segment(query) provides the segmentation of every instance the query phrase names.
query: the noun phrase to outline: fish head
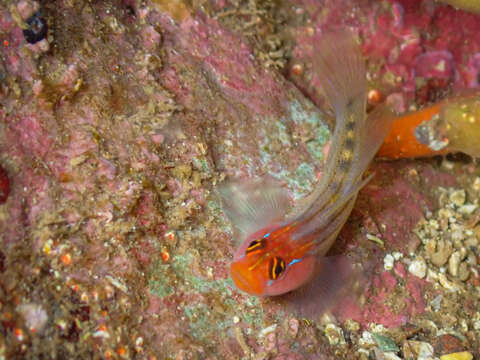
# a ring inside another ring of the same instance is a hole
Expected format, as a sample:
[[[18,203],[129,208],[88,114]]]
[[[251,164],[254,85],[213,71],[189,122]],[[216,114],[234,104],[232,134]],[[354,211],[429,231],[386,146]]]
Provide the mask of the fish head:
[[[292,251],[286,242],[288,238],[278,236],[276,231],[270,232],[271,227],[258,232],[248,237],[238,249],[230,268],[230,274],[233,281],[240,290],[255,296],[273,296],[286,293],[299,287],[308,281],[311,277],[313,273],[315,261],[314,256],[300,256],[292,257]]]

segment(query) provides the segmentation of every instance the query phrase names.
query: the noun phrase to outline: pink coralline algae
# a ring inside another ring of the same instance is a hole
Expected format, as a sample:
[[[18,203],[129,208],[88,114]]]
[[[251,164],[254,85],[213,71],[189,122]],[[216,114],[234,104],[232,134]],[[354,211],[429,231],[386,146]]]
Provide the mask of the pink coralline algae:
[[[433,51],[424,53],[417,57],[414,65],[415,77],[449,79],[454,77],[455,71],[454,66],[453,57],[451,53],[446,51]]]
[[[436,5],[430,1],[391,0],[384,3],[376,3],[363,6],[358,4],[350,5],[342,1],[332,4],[333,9],[324,16],[317,16],[311,27],[319,33],[326,27],[333,23],[341,27],[335,14],[338,9],[352,7],[358,16],[343,21],[344,25],[352,26],[357,32],[363,43],[364,54],[368,57],[371,68],[370,79],[371,86],[387,95],[404,97],[408,105],[397,110],[406,111],[412,103],[417,106],[440,99],[453,89],[478,86],[475,80],[478,76],[478,66],[475,60],[475,55],[480,49],[480,39],[475,35],[480,29],[477,15],[455,10],[448,6]],[[295,34],[297,42],[293,55],[293,63],[308,62],[311,38],[300,28]],[[317,103],[317,95],[311,85],[317,86],[315,77],[306,80],[293,75],[293,80]]]

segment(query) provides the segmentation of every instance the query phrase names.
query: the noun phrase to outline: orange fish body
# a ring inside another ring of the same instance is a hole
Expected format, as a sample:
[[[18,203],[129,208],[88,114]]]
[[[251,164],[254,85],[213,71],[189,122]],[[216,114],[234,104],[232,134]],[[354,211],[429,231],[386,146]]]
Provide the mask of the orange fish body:
[[[293,211],[289,211],[290,199],[284,188],[273,184],[255,180],[226,183],[220,190],[225,211],[231,221],[244,235],[241,244],[237,250],[230,268],[231,277],[236,286],[243,291],[256,296],[272,296],[284,294],[298,288],[321,290],[329,298],[335,293],[324,289],[334,289],[347,281],[349,274],[343,261],[331,261],[325,255],[332,245],[351,212],[358,192],[373,175],[363,179],[363,174],[389,131],[394,116],[382,106],[366,117],[366,93],[365,66],[359,48],[350,34],[342,32],[322,36],[316,44],[315,70],[322,81],[327,98],[336,116],[336,125],[321,178],[313,191]],[[309,292],[304,291],[305,299],[309,300]],[[322,298],[315,301],[322,302]]]
[[[435,104],[424,109],[403,115],[396,118],[391,130],[379,150],[377,154],[378,157],[393,159],[405,158],[428,157],[444,153],[437,151],[431,149],[427,146],[419,142],[415,136],[415,128],[439,113],[440,109],[440,104]]]
[[[392,159],[426,157],[444,154],[451,152],[460,151],[475,157],[480,156],[480,146],[478,140],[480,136],[480,90],[465,90],[454,96],[450,97],[418,111],[399,116],[395,119],[391,130],[377,153],[378,157]]]

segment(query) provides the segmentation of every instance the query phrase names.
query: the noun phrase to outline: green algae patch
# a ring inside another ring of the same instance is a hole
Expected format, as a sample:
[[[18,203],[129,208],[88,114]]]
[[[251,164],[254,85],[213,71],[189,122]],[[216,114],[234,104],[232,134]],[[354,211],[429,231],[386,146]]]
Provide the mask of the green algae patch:
[[[285,124],[281,121],[276,121],[275,124],[277,128],[276,133],[275,131],[275,136],[280,142],[283,146],[291,146],[290,136],[289,135],[286,128]]]
[[[263,322],[264,316],[259,300],[255,297],[247,297],[242,304],[232,298],[233,281],[229,278],[218,280],[210,280],[195,274],[197,266],[195,262],[196,256],[190,252],[174,256],[169,264],[154,264],[149,287],[152,294],[162,298],[172,295],[176,292],[181,293],[188,298],[193,297],[195,300],[182,305],[182,309],[184,313],[187,326],[192,337],[207,344],[214,346],[213,340],[219,332],[223,332],[232,327],[239,319],[250,326],[256,328],[260,328]],[[247,311],[239,311],[241,307],[250,309]]]
[[[289,114],[288,119],[282,118],[277,120],[267,119],[266,124],[273,124],[263,131],[263,140],[259,145],[259,151],[262,166],[269,170],[270,175],[287,184],[294,192],[293,196],[296,199],[311,191],[316,180],[315,171],[315,165],[324,164],[324,148],[331,134],[323,121],[324,115],[311,104],[303,105],[295,100],[289,104]],[[309,156],[301,156],[296,159],[289,158],[290,151],[298,141],[304,145],[306,150],[305,155],[308,151]],[[287,120],[293,123],[291,129],[286,126]],[[300,163],[292,170],[291,164]]]
[[[149,287],[152,294],[161,298],[168,296],[173,295],[175,292],[174,288],[166,283],[160,280],[151,280],[149,283]]]
[[[215,341],[219,334],[229,331],[239,319],[233,320],[237,317],[234,312],[226,313],[212,310],[211,304],[199,303],[184,306],[183,309],[190,331],[191,336],[196,339],[209,345],[214,347],[218,345]],[[260,310],[256,312],[257,314],[258,324],[261,324],[261,319],[263,315]],[[242,313],[242,319],[245,321]],[[252,322],[247,321],[250,325]]]
[[[271,124],[268,129],[263,130],[263,140],[259,145],[260,160],[263,167],[268,170],[270,175],[287,184],[293,192],[293,196],[296,200],[312,190],[316,181],[316,175],[315,166],[320,165],[325,161],[324,150],[325,145],[330,137],[330,133],[323,120],[325,116],[312,104],[308,103],[304,105],[295,100],[288,104],[289,111],[288,118],[275,119],[267,119],[266,124]],[[299,146],[294,144],[304,145],[305,152],[294,160],[288,156],[293,147]],[[284,125],[290,120],[291,128]],[[292,168],[293,163],[296,167]]]
[[[306,110],[303,105],[296,100],[295,100],[290,103],[289,111],[290,109],[290,116],[291,120],[298,124],[304,122],[310,123],[310,124],[318,126],[319,125],[324,126],[319,112],[313,111],[311,112]],[[310,104],[313,109],[315,107]]]
[[[149,288],[154,295],[161,297],[172,295],[177,289],[184,293],[194,293],[198,292],[202,293],[213,292],[217,292],[218,294],[231,295],[231,288],[233,284],[230,279],[210,280],[204,277],[198,276],[193,273],[194,269],[198,269],[198,265],[196,265],[194,256],[190,253],[184,253],[186,254],[173,256],[170,264],[162,264],[158,260],[152,267],[151,275],[149,283]]]
[[[307,149],[312,157],[320,161],[324,161],[324,148],[327,141],[329,139],[330,133],[325,126],[320,126],[314,130],[314,138],[306,143]]]
[[[399,351],[398,347],[393,340],[386,336],[381,334],[373,333],[372,332],[372,336],[379,347],[383,352],[393,352],[395,353]]]
[[[202,158],[194,157],[193,159],[192,157],[192,162],[195,169],[208,173],[211,173],[211,169],[209,164],[206,158]]]
[[[301,163],[296,169],[294,173],[294,177],[290,180],[295,183],[296,187],[300,189],[301,193],[307,193],[313,190],[313,183],[315,180],[315,170],[313,166],[307,163]],[[296,195],[302,195],[300,194],[293,194]]]
[[[223,313],[213,311],[209,304],[201,303],[183,306],[184,313],[188,319],[191,335],[199,340],[206,341],[213,339],[215,334],[218,334],[218,332],[223,331],[232,326],[233,321]]]

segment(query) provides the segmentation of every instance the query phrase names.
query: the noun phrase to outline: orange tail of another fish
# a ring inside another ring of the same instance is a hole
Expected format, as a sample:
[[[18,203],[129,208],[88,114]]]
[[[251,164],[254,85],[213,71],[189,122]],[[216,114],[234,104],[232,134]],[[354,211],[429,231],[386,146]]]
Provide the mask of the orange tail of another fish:
[[[406,158],[427,157],[445,153],[448,151],[435,151],[423,144],[422,144],[416,139],[414,134],[416,127],[425,121],[429,120],[440,112],[441,107],[441,103],[438,103],[420,110],[400,116],[394,121],[391,131],[377,153],[377,157],[393,159]]]

